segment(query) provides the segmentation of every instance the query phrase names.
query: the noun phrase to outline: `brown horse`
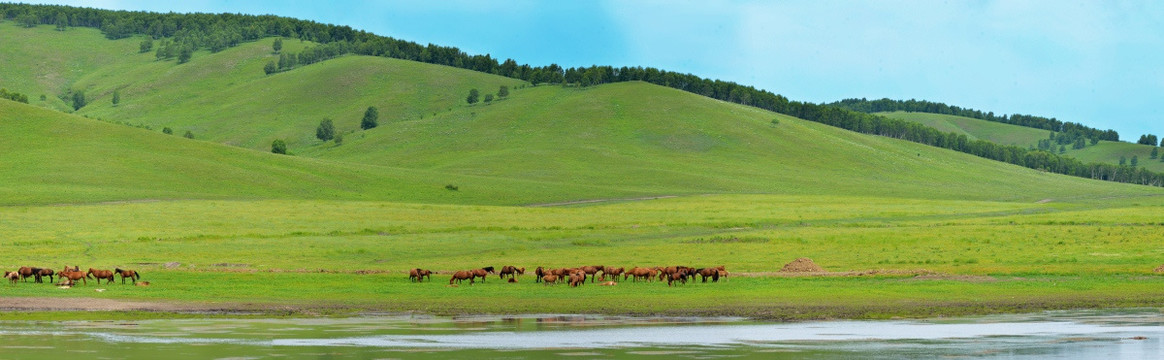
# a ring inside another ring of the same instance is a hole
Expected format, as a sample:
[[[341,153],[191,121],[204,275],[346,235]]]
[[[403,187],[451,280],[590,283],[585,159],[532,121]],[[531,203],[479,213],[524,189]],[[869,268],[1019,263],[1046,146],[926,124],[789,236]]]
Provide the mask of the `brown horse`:
[[[119,268],[115,268],[114,272],[119,275],[120,275],[122,280],[123,284],[125,284],[125,279],[128,278],[132,279],[136,283],[140,279],[140,275],[137,271],[125,269],[125,270]]]
[[[76,265],[72,266],[71,267],[66,265],[61,271],[61,272],[70,271],[79,271],[79,266]]]
[[[63,280],[67,280],[66,279],[70,282],[75,282],[75,280],[82,280],[87,286],[87,280],[85,280],[87,277],[86,273],[83,273],[79,271],[61,271],[56,274]]]
[[[482,279],[481,280],[483,283],[488,274],[493,272],[483,268],[481,269],[470,270],[471,274],[471,275],[474,279],[478,277]]]
[[[701,275],[701,282],[706,283],[708,277],[712,278],[713,282],[718,282],[720,275],[720,271],[725,271],[725,267],[721,265],[721,266],[707,268],[697,269],[695,270],[695,274]]]
[[[107,279],[110,284],[114,279],[114,275],[113,271],[107,270],[102,270],[90,268],[86,274],[86,277],[92,276],[97,280],[98,285],[102,279]]]
[[[416,268],[410,270],[409,277],[411,281],[416,282],[423,282],[424,277],[428,277],[431,281],[431,271],[424,269]]]
[[[543,267],[539,266],[535,269],[535,273],[536,279],[535,277],[535,282],[540,282],[542,281],[542,277],[546,275],[547,273]]]
[[[580,284],[584,284],[586,279],[586,273],[582,271],[577,271],[569,273],[569,286],[576,287]]]
[[[22,267],[17,270],[17,271],[24,282],[27,282],[27,278],[36,276],[36,272],[34,268],[28,267]]]
[[[559,278],[557,275],[549,274],[542,276],[542,282],[546,285],[556,283]]]
[[[645,281],[653,281],[655,274],[655,270],[648,268],[635,267],[630,270],[626,272],[624,276],[624,281],[628,277],[633,277],[633,281],[637,281],[641,278]]]
[[[499,273],[499,278],[505,278],[506,274],[512,279],[514,278],[515,274],[522,275],[524,274],[525,268],[518,268],[514,266],[510,266],[506,265],[508,266],[503,266]]]
[[[456,271],[450,279],[449,284],[452,285],[454,281],[460,282],[466,279],[470,279],[470,284],[474,284],[474,277],[472,271]]]
[[[591,282],[593,283],[598,272],[605,272],[605,266],[601,265],[595,266],[585,266],[578,268],[591,277]]]
[[[605,281],[607,275],[611,275],[613,279],[617,280],[619,276],[623,274],[625,270],[623,267],[613,268],[609,267],[605,267],[603,271],[603,276],[601,279]]]
[[[675,272],[671,274],[667,277],[667,283],[669,287],[672,286],[672,283],[678,281],[682,283],[682,284],[686,284],[687,282],[688,273],[686,269],[680,269]]]
[[[43,282],[41,278],[46,276],[50,278],[50,283],[54,282],[54,272],[52,269],[44,268],[32,268],[35,272],[36,278],[36,282],[40,283]]]

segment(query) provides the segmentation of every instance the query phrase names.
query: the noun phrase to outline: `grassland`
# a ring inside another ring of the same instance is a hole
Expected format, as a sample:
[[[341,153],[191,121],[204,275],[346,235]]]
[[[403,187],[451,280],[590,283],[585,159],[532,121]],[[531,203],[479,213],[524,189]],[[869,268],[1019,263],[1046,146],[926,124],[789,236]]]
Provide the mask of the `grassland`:
[[[0,154],[0,269],[33,266],[131,267],[142,271],[153,286],[91,285],[64,290],[41,284],[0,285],[0,295],[16,297],[99,298],[204,304],[223,309],[289,309],[293,312],[420,311],[439,313],[573,312],[736,315],[781,319],[921,316],[1078,307],[1158,306],[1164,298],[1163,278],[1151,272],[1164,258],[1156,240],[1161,227],[1162,189],[1058,176],[903,141],[860,134],[643,83],[623,83],[584,88],[527,85],[511,79],[446,67],[351,55],[268,76],[260,68],[272,58],[269,39],[210,54],[203,52],[181,65],[136,52],[138,39],[106,40],[93,30],[69,29],[67,42],[46,27],[28,30],[0,22],[0,35],[23,42],[45,41],[44,51],[5,42],[0,64],[35,62],[39,55],[57,58],[44,67],[0,66],[1,79],[20,79],[12,89],[30,94],[83,88],[93,101],[73,116],[54,100],[26,105],[0,100]],[[624,282],[617,287],[545,287],[525,277],[518,283],[444,287],[445,274],[426,284],[409,284],[403,272],[415,266],[445,271],[507,264],[550,267],[601,264],[620,266],[726,265],[735,275],[726,283],[678,286]],[[849,272],[850,276],[787,277],[776,273],[782,264],[806,256],[832,272]],[[474,87],[490,92],[503,84],[514,88],[509,98],[489,104],[465,105],[462,96]],[[347,135],[342,145],[313,140],[314,126],[330,116]],[[355,132],[362,110],[370,104],[381,108],[381,127]],[[73,41],[107,45],[83,61],[68,48]],[[268,153],[271,139],[288,139],[295,157]],[[603,198],[599,203],[546,207],[520,205]],[[193,131],[198,141],[159,133],[162,126]],[[312,44],[288,41],[284,50],[294,52]],[[118,88],[123,102],[114,107],[107,97]],[[640,202],[627,198],[669,196]]]
[[[1049,131],[970,118],[939,114],[899,112],[880,113],[880,115],[921,123],[938,129],[945,132],[953,132],[966,135],[971,139],[982,139],[1006,145],[1014,145],[1022,147],[1036,147],[1039,141],[1048,137]],[[1090,145],[1082,149],[1073,149],[1068,144],[1065,155],[1076,158],[1085,163],[1095,162],[1100,163],[1118,164],[1121,157],[1129,161],[1134,155],[1139,157],[1139,166],[1155,172],[1164,172],[1164,164],[1158,159],[1150,159],[1152,146],[1123,142],[1101,141],[1095,145]]]
[[[1160,197],[1139,198],[1135,206],[1113,208],[1102,202],[1023,204],[1003,202],[904,200],[888,198],[719,195],[558,208],[539,208],[288,200],[252,201],[188,201],[1,208],[6,268],[29,264],[137,268],[152,285],[144,288],[118,284],[81,286],[65,291],[44,284],[22,284],[2,289],[9,296],[108,298],[139,301],[190,302],[214,307],[256,310],[273,306],[291,312],[414,311],[440,313],[587,312],[630,314],[740,315],[779,319],[852,317],[923,316],[1078,307],[1154,306],[1164,299],[1164,278],[1151,273],[1163,258],[1155,236],[1164,225],[1156,216],[1164,203]],[[613,288],[588,285],[579,289],[535,284],[528,274],[516,284],[505,284],[492,277],[486,284],[446,288],[447,275],[437,274],[431,283],[409,284],[404,271],[415,266],[444,271],[506,264],[534,266],[724,264],[735,274],[728,282],[667,287],[663,284],[624,282]],[[861,276],[833,277],[754,276],[778,271],[783,264],[798,257],[809,257],[829,271],[867,272]],[[166,269],[167,262],[182,263]]]

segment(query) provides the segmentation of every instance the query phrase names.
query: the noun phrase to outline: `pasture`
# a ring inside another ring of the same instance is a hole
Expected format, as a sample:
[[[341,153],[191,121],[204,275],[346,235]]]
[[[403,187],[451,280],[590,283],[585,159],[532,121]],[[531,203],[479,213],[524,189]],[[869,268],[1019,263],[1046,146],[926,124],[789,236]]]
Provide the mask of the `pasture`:
[[[92,283],[64,290],[39,283],[0,287],[5,296],[52,297],[87,297],[199,304],[218,309],[338,313],[357,311],[416,311],[442,314],[571,312],[620,314],[735,315],[780,319],[853,317],[922,316],[1081,307],[1154,306],[1164,299],[1164,279],[1151,271],[1164,260],[1157,238],[1164,224],[1158,217],[1164,200],[1156,196],[1131,199],[1121,208],[1102,201],[1031,203],[916,200],[858,197],[808,197],[765,195],[716,195],[545,208],[298,200],[231,201],[199,200],[56,206],[13,206],[0,208],[1,268],[8,270],[27,265],[57,268],[65,264],[87,267],[137,269],[152,286],[100,285],[108,290],[97,294]],[[534,282],[533,267],[590,266],[726,265],[732,276],[727,282],[676,285],[622,281],[616,286],[546,286]],[[511,264],[528,268],[515,285],[492,276],[483,283],[447,288],[448,271]],[[782,264],[806,256],[831,272],[857,272],[842,276],[794,276],[778,273]],[[437,271],[429,282],[411,283],[406,271],[418,267]]]

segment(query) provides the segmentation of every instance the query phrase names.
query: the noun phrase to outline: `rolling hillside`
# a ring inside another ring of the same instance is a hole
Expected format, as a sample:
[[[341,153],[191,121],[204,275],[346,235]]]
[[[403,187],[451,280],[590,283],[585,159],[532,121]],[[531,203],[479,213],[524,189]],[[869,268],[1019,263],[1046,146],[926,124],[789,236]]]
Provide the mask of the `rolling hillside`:
[[[455,68],[379,57],[347,56],[267,76],[260,68],[271,59],[270,38],[214,53],[200,52],[187,64],[156,60],[152,54],[132,52],[79,72],[66,87],[85,90],[92,102],[78,113],[107,121],[153,127],[154,132],[87,121],[84,125],[121,135],[90,137],[89,148],[113,147],[118,155],[58,165],[71,168],[46,172],[32,171],[12,180],[38,187],[82,183],[84,166],[98,162],[107,168],[94,182],[109,185],[69,196],[54,189],[12,192],[7,203],[125,200],[147,198],[280,198],[291,197],[513,204],[624,197],[716,193],[813,194],[1019,201],[1100,197],[1159,193],[1154,189],[1052,175],[919,144],[856,133],[646,83],[619,83],[583,88],[552,86],[525,87],[517,80]],[[240,157],[230,171],[187,164],[152,169],[142,164],[171,164],[156,158],[213,159]],[[510,98],[489,104],[465,105],[463,97],[471,87],[493,92],[501,84],[513,87]],[[314,128],[323,117],[334,118],[340,131],[348,133],[342,146],[315,140]],[[365,131],[356,129],[363,109],[370,104],[381,108],[381,127]],[[314,175],[304,180],[288,177],[283,185],[265,183],[272,166]],[[242,149],[164,136],[155,132],[162,127],[192,131],[197,138]],[[136,45],[140,37],[111,41],[94,32],[75,31],[72,35],[97,43]],[[287,139],[295,158],[267,154],[272,139]],[[38,150],[48,159],[69,159],[75,150],[61,147]],[[190,181],[190,174],[237,173],[235,177]],[[0,23],[3,32],[41,34],[43,29],[24,29]],[[312,44],[289,41],[284,51],[295,51]],[[121,90],[122,102],[115,106],[108,99],[115,88]],[[38,136],[48,138],[48,128],[21,128]],[[64,182],[49,180],[60,172],[78,177]],[[34,118],[48,119],[60,114],[35,112]],[[166,147],[127,144],[163,141]],[[6,111],[20,113],[32,110],[11,105]],[[62,47],[58,56],[67,60],[71,51]],[[201,144],[188,149],[174,141]],[[133,148],[143,152],[136,157],[125,154]],[[112,145],[99,142],[102,137],[116,139]],[[444,190],[444,185],[458,185],[459,191]]]
[[[898,111],[877,114],[894,118],[917,122],[943,131],[964,134],[971,139],[982,139],[1006,145],[1014,145],[1022,147],[1032,147],[1037,145],[1039,140],[1046,139],[1049,131],[1020,126],[964,117],[940,114]],[[1139,166],[1155,172],[1164,172],[1164,164],[1159,159],[1150,159],[1151,146],[1131,143],[1110,141],[1100,141],[1096,146],[1089,145],[1082,149],[1072,149],[1070,145],[1066,147],[1066,155],[1074,157],[1086,163],[1093,162],[1117,164],[1122,156],[1129,161],[1134,156],[1139,156]]]

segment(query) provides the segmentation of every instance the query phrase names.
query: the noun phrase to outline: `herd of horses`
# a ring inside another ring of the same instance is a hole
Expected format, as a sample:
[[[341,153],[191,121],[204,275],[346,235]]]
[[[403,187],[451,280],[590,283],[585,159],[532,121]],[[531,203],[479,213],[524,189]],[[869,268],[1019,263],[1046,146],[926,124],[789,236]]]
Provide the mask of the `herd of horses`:
[[[534,271],[535,281],[548,285],[563,282],[574,288],[585,283],[588,275],[591,283],[601,280],[603,285],[612,285],[621,276],[623,280],[632,279],[632,281],[666,281],[668,286],[678,283],[685,284],[690,280],[694,281],[697,275],[705,284],[709,278],[715,283],[729,275],[724,266],[697,268],[685,266],[633,267],[629,269],[599,265],[570,268],[551,268],[537,267]],[[509,282],[516,282],[515,275],[524,275],[525,267],[503,266],[499,272],[492,265],[478,269],[457,271],[452,274],[448,284],[452,285],[468,279],[472,285],[479,277],[483,283],[488,274],[496,274],[502,279],[509,277]],[[415,282],[421,282],[426,278],[431,279],[432,271],[418,268],[409,270],[409,280]],[[606,281],[609,276],[612,280]]]
[[[122,283],[125,284],[126,277],[132,279],[135,284],[140,280],[140,274],[134,270],[125,270],[118,268],[114,270],[105,270],[89,268],[88,272],[81,272],[79,266],[65,266],[60,272],[55,272],[49,268],[30,267],[26,266],[14,271],[5,271],[4,278],[8,279],[13,286],[22,280],[26,283],[30,277],[34,278],[34,283],[43,283],[43,278],[48,277],[50,283],[55,282],[54,278],[59,281],[55,285],[64,286],[71,286],[75,285],[75,281],[80,280],[87,286],[87,279],[95,279],[99,285],[102,280],[107,280],[107,283],[113,283],[116,275],[120,275]]]

